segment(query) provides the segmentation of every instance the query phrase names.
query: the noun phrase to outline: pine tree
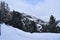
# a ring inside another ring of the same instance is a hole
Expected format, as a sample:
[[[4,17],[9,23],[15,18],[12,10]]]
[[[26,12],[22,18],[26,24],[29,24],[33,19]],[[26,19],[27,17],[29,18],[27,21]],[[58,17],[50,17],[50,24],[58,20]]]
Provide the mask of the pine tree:
[[[30,27],[31,25],[30,30],[31,33],[36,32],[37,32],[37,26],[35,22],[33,21],[31,21],[31,23]]]
[[[2,20],[2,21],[6,22],[4,21],[9,21],[11,16],[9,12],[10,10],[8,6],[8,4],[3,1],[1,1],[0,4],[0,10],[1,14],[0,12]]]
[[[22,18],[21,13],[17,12],[18,11],[13,11],[13,15],[11,25],[12,25],[17,28],[23,30],[23,24],[21,20]]]
[[[49,22],[49,28],[50,32],[57,32],[56,29],[56,23],[55,19],[53,15],[51,15]]]

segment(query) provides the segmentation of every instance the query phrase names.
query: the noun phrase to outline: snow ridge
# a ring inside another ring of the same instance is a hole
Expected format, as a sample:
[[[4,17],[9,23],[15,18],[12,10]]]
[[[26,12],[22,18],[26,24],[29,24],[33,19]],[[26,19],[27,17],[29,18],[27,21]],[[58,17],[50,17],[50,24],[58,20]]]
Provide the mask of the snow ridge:
[[[60,40],[60,34],[54,33],[31,33],[25,32],[21,30],[14,28],[11,26],[7,25],[3,23],[2,25],[1,23],[1,33],[0,40],[58,40],[56,39]]]

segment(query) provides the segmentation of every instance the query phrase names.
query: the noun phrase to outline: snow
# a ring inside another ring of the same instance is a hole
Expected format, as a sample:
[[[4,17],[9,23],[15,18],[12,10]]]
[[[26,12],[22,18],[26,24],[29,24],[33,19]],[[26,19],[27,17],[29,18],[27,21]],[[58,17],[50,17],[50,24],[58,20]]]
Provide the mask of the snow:
[[[60,33],[31,33],[25,32],[21,30],[11,27],[13,26],[5,25],[4,23],[2,24],[1,25],[1,33],[0,40],[60,40]]]
[[[42,26],[39,24],[37,24],[37,29],[40,33],[42,29]]]
[[[60,27],[60,22],[56,25]]]
[[[34,21],[37,19],[29,18],[28,17],[29,20]]]

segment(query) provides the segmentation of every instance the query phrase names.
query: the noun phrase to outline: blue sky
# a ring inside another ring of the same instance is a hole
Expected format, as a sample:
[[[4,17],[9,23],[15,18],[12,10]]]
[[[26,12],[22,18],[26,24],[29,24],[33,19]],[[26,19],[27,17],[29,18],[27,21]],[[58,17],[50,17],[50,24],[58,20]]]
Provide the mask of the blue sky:
[[[1,0],[4,1],[9,4],[10,10],[14,10],[13,9],[17,11],[21,12],[34,16],[43,20],[47,20],[48,22],[48,20],[50,16],[50,15],[54,15],[56,19],[57,17],[57,20],[60,20],[60,14],[59,16],[60,12],[60,0]]]

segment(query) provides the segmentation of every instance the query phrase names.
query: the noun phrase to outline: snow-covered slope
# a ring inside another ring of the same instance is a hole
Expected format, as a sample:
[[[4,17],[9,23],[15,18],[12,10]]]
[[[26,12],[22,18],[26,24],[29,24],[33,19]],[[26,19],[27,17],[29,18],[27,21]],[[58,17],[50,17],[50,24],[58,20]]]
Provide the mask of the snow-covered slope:
[[[4,23],[2,24],[1,25],[1,33],[0,40],[60,40],[60,34],[54,33],[31,33],[33,34],[25,32],[24,32],[18,29],[14,28],[11,26],[5,25]]]

